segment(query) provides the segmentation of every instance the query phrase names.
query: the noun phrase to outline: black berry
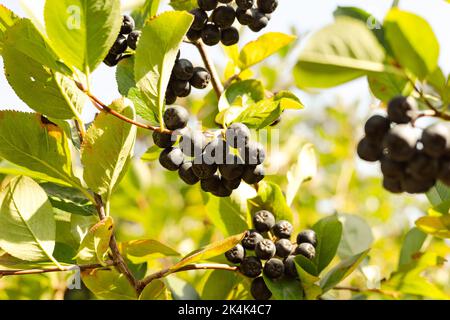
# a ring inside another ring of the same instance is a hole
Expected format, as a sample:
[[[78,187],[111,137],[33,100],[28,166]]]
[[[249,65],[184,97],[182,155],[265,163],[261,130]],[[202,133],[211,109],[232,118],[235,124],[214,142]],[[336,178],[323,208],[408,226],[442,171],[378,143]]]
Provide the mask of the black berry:
[[[365,125],[365,130],[366,136],[369,140],[376,141],[381,141],[389,130],[390,128],[390,120],[386,117],[379,115],[375,115],[370,118],[367,121]]]
[[[235,164],[222,164],[220,165],[219,166],[219,170],[223,178],[227,179],[228,180],[234,180],[242,177],[245,168],[243,165]]]
[[[189,119],[189,114],[186,109],[180,106],[172,106],[167,108],[163,116],[163,119],[166,126],[169,130],[176,130],[184,128],[187,124]]]
[[[239,33],[237,29],[233,27],[230,27],[222,29],[221,34],[221,40],[222,44],[226,46],[230,46],[238,43],[239,41]]]
[[[380,160],[380,164],[381,170],[384,176],[387,177],[395,179],[401,179],[403,176],[405,172],[406,167],[406,163],[402,162],[398,162],[390,159],[386,157],[384,157]]]
[[[158,131],[153,131],[152,137],[155,144],[156,145],[161,148],[169,148],[173,146],[175,144],[176,140],[171,134],[162,133]]]
[[[260,10],[265,13],[271,13],[275,11],[278,6],[278,0],[257,0],[257,5]]]
[[[175,78],[179,80],[182,80],[187,81],[191,79],[194,73],[194,68],[192,64],[189,60],[185,59],[181,59],[177,60],[174,66],[172,73]]]
[[[252,141],[251,141],[244,147],[239,149],[241,157],[243,160],[245,164],[253,165],[257,165],[262,164],[265,160],[266,154],[263,146],[259,143]]]
[[[175,171],[179,169],[184,160],[184,157],[182,151],[178,148],[165,148],[161,153],[159,159],[160,164],[166,169],[171,171]]]
[[[204,135],[201,131],[193,130],[186,130],[182,135],[180,142],[180,147],[184,154],[191,157],[201,156],[203,150],[206,144],[206,139]]]
[[[252,20],[250,24],[248,25],[250,29],[254,32],[258,32],[265,28],[268,24],[269,22],[269,18],[262,12],[257,9],[249,9],[252,10]]]
[[[229,145],[235,148],[241,148],[248,145],[250,139],[251,133],[249,129],[245,124],[239,123],[232,123],[227,129],[225,134],[226,136],[226,140]]]
[[[254,230],[249,230],[246,235],[242,241],[242,244],[245,249],[250,250],[255,250],[255,248],[256,244],[264,239],[262,235],[256,231]]]
[[[316,233],[312,230],[308,229],[301,232],[297,235],[297,244],[306,243],[308,243],[316,247],[317,243],[317,238]]]
[[[293,245],[289,239],[280,239],[275,243],[276,249],[276,255],[279,257],[283,258],[287,257],[292,253],[293,249]]]
[[[277,222],[272,229],[272,230],[274,234],[277,238],[283,238],[288,239],[290,238],[293,231],[293,227],[291,223],[285,220],[281,220]]]
[[[417,137],[415,130],[409,125],[401,124],[403,125],[398,125],[391,129],[385,137],[383,141],[383,146],[387,148],[387,156],[391,159],[397,161],[406,161],[410,160],[416,151]]]
[[[217,7],[218,3],[218,0],[197,0],[198,4],[199,8],[200,8],[205,11],[209,11],[213,10]]]
[[[209,46],[213,46],[219,43],[221,39],[221,32],[219,28],[214,24],[210,23],[208,23],[203,29],[201,33],[201,37],[204,43]]]
[[[189,162],[184,162],[180,167],[178,171],[179,176],[186,184],[190,185],[194,185],[199,182],[199,178],[195,175],[192,169],[192,162],[188,161]]]
[[[268,300],[271,298],[272,294],[265,283],[263,277],[260,277],[256,278],[252,281],[250,291],[254,299],[263,301],[264,300]]]
[[[219,139],[217,138],[208,143],[205,148],[204,153],[204,159],[205,163],[212,164],[212,163],[219,164],[226,164],[229,153],[229,149],[227,145],[223,139]]]
[[[209,84],[211,80],[211,76],[210,74],[205,68],[201,67],[195,67],[194,70],[193,75],[190,80],[190,84],[194,87],[198,89],[205,89]]]
[[[298,273],[297,270],[295,263],[295,257],[294,255],[290,255],[284,260],[285,274],[287,277],[296,278],[298,277]]]
[[[395,179],[397,178],[384,177],[383,180],[383,188],[392,193],[401,193],[404,191],[402,187],[402,184],[401,179],[403,178]]]
[[[409,162],[405,171],[409,174],[414,178],[418,180],[431,179],[436,179],[439,172],[439,161],[436,159],[430,157],[422,152],[417,152],[414,156]]]
[[[120,61],[122,57],[122,55],[120,54],[115,54],[109,53],[106,57],[103,62],[107,65],[107,66],[112,67],[116,66]]]
[[[272,258],[265,263],[263,271],[265,276],[266,276],[271,279],[276,279],[281,278],[284,274],[285,270],[284,269],[284,265],[283,261],[277,258]]]
[[[272,229],[275,224],[275,219],[274,215],[270,212],[266,210],[262,210],[257,212],[256,212],[253,217],[253,224],[255,228],[258,232],[266,232]]]
[[[230,180],[224,179],[222,176],[222,182],[225,187],[229,190],[231,190],[231,191],[236,189],[239,188],[240,184],[241,184],[241,180],[240,178],[232,180]]]
[[[380,144],[379,143],[375,143],[364,137],[358,144],[357,149],[357,153],[359,157],[363,160],[371,162],[379,161],[382,156],[382,148]]]
[[[252,8],[254,4],[254,0],[236,0],[236,4],[238,7],[239,8],[245,10],[250,9]]]
[[[194,20],[191,26],[191,28],[192,30],[201,31],[206,23],[208,19],[208,17],[207,13],[203,10],[199,8],[197,8],[190,11],[191,14],[194,15]]]
[[[218,6],[213,12],[211,16],[212,22],[213,22],[220,28],[225,28],[230,27],[233,23],[236,17],[236,14],[234,9],[230,6]]]
[[[425,153],[434,158],[438,158],[448,151],[450,148],[450,130],[448,125],[444,123],[437,123],[427,128],[423,131],[421,141],[423,145],[423,149]]]
[[[440,169],[438,177],[439,177],[439,180],[448,186],[450,186],[450,160],[446,159],[446,160],[441,161]]]
[[[120,33],[124,35],[129,34],[133,31],[135,27],[135,23],[133,18],[132,17],[128,15],[124,15],[123,18],[123,20],[121,28]]]
[[[236,264],[241,263],[245,257],[245,250],[241,244],[237,244],[236,246],[225,253],[225,256],[229,262]]]
[[[166,105],[170,105],[175,103],[177,99],[177,97],[176,95],[170,87],[168,87],[166,92],[165,99]]]
[[[134,50],[138,49],[137,48],[137,44],[141,35],[141,31],[137,30],[136,30],[132,32],[128,35],[127,43],[130,48]]]
[[[213,177],[217,170],[217,165],[213,163],[211,164],[205,163],[203,160],[203,155],[199,155],[194,159],[193,164],[193,170],[196,176],[201,179],[208,179]]]
[[[264,239],[256,244],[255,249],[255,253],[258,258],[262,260],[267,260],[275,256],[276,250],[275,244],[270,240],[268,239]]]
[[[427,178],[421,179],[415,179],[413,176],[409,175],[405,175],[401,181],[401,186],[404,191],[408,193],[413,194],[425,193],[429,191],[435,184],[436,183],[436,179],[431,179]]]
[[[174,94],[179,97],[186,97],[190,94],[191,90],[191,86],[189,82],[190,81],[178,80],[171,80],[169,84]]]
[[[253,256],[248,256],[250,257],[245,257],[240,265],[240,270],[242,273],[244,275],[251,278],[255,278],[259,276],[261,274],[262,270],[262,265],[261,261],[257,258]]]
[[[250,9],[244,9],[238,8],[236,11],[236,17],[240,24],[243,25],[250,25],[253,21],[253,11]]]
[[[414,99],[410,97],[399,96],[392,99],[389,103],[387,109],[388,114],[388,118],[393,122],[400,124],[405,124],[410,122],[414,119],[417,109],[417,104]]]
[[[265,175],[264,169],[263,165],[254,166],[248,165],[244,171],[242,178],[247,184],[255,184],[259,182],[264,179]]]
[[[219,189],[221,184],[221,180],[219,176],[218,175],[214,175],[211,177],[206,179],[202,179],[200,183],[201,183],[201,187],[204,192],[212,192]],[[194,165],[193,168],[195,168]]]
[[[127,37],[121,34],[120,34],[113,45],[110,50],[110,53],[117,55],[124,53],[126,50],[128,45],[127,42]]]
[[[187,33],[186,35],[189,41],[194,42],[198,41],[201,37],[202,32],[203,31],[199,30],[190,29]]]
[[[228,197],[231,195],[233,190],[228,189],[224,184],[222,178],[220,181],[221,183],[219,184],[217,189],[212,191],[211,193],[217,197]]]
[[[295,251],[295,254],[298,255],[302,255],[311,260],[314,259],[316,253],[313,245],[309,243],[302,243],[298,245]]]

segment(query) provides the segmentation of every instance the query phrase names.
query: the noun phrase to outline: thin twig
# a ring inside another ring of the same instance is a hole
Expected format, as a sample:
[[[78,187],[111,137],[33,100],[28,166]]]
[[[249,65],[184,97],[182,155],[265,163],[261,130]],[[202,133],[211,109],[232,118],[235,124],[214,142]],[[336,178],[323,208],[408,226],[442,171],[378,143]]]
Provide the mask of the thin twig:
[[[427,106],[432,112],[424,112],[421,114],[419,113],[417,117],[418,118],[426,116],[435,117],[440,118],[444,120],[450,120],[450,115],[446,113],[441,111],[432,104],[425,95],[423,91],[416,84],[409,76],[408,78],[409,82],[410,82],[414,89],[420,96],[420,98],[424,101]]]
[[[211,79],[213,87],[217,97],[220,98],[224,90],[224,88],[217,71],[209,55],[208,54],[205,46],[201,40],[198,41],[194,43],[193,43],[197,48],[201,56],[206,68],[209,72],[211,76]]]
[[[89,270],[106,267],[115,265],[113,261],[106,261],[104,265],[100,264],[89,264],[83,265],[62,267],[62,269],[58,268],[38,269],[27,269],[5,270],[0,270],[0,276],[7,276],[24,275],[39,274],[57,272],[63,272],[79,270],[82,271]]]
[[[226,80],[224,84],[224,88],[228,88],[232,83],[232,82],[236,80],[240,80],[240,74],[237,73],[237,74],[232,75],[231,77]]]

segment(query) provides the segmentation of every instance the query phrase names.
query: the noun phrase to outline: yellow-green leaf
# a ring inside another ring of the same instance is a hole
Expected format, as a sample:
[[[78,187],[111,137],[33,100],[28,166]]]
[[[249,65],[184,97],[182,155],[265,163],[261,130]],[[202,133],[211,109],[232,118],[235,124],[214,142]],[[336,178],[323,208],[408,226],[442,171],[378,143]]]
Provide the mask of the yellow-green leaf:
[[[89,231],[83,239],[80,246],[77,256],[76,255],[77,263],[79,264],[102,263],[104,260],[104,254],[108,251],[110,239],[113,231],[113,220],[111,217],[107,217],[107,218],[95,224]]]
[[[437,217],[428,216],[419,218],[416,222],[416,226],[421,230],[426,233],[437,237],[444,238],[450,238],[450,215],[445,215]]]

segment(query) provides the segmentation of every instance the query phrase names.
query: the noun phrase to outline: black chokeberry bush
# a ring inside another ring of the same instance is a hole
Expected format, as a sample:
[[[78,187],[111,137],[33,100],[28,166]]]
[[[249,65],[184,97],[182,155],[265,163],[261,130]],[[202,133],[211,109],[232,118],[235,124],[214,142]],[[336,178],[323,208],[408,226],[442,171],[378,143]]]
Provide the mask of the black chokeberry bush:
[[[123,58],[127,57],[126,52],[129,47],[134,50],[136,49],[137,43],[140,35],[140,31],[134,31],[135,23],[132,17],[128,15],[124,15],[120,32],[116,40],[113,45],[110,49],[108,54],[103,61],[107,66],[112,67],[116,66]]]

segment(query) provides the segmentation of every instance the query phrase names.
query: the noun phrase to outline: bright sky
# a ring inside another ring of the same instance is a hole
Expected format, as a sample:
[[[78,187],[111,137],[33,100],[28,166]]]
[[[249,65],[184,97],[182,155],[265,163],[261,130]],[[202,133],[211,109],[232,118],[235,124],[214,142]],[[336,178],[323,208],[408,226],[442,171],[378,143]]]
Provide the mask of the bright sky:
[[[302,32],[314,31],[332,21],[332,13],[337,6],[357,6],[365,9],[381,20],[389,9],[393,0],[367,0],[363,1],[353,0],[342,1],[332,0],[280,0],[280,5],[268,27],[262,32],[273,31],[289,32],[292,25]],[[400,7],[418,14],[427,19],[431,24],[442,46],[441,48],[440,65],[446,72],[450,72],[450,43],[448,34],[449,30],[450,5],[443,0],[400,0]],[[118,96],[113,69],[102,66],[94,74],[93,82],[95,94],[107,102],[112,100]],[[336,94],[345,97],[345,101],[351,101],[357,99],[368,99],[367,90],[359,90],[365,83],[357,82],[328,91],[323,96],[327,98],[335,97]],[[1,100],[0,109],[22,109],[26,108],[7,83],[3,73],[0,73],[0,90]],[[44,0],[0,0],[0,4],[4,5],[23,17],[25,12],[21,9],[20,2],[27,2],[35,5],[40,3]],[[183,51],[183,55],[188,57],[195,61],[199,61],[194,51],[188,49]],[[242,40],[242,44],[258,35],[252,34],[246,34]],[[220,49],[214,49],[212,52],[216,60],[220,60]],[[39,16],[40,10],[33,9],[33,13]],[[90,118],[90,111],[86,111],[86,117]],[[0,58],[0,66],[3,70],[2,62]],[[290,72],[288,69],[283,72]],[[126,1],[122,1],[124,5]]]

